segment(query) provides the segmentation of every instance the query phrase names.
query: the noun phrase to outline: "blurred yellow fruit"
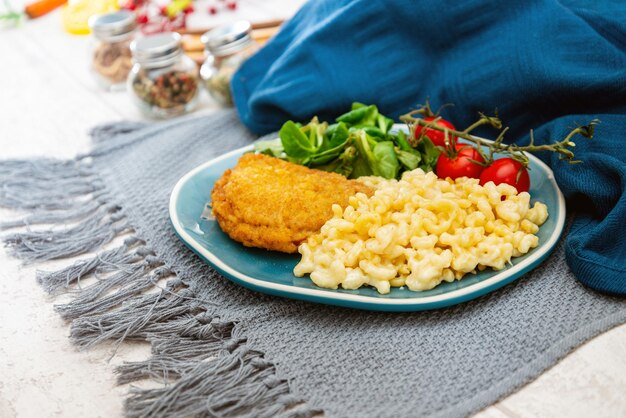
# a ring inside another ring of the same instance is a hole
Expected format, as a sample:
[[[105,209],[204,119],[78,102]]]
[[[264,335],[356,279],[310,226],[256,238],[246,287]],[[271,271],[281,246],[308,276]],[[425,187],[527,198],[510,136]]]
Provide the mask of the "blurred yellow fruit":
[[[69,33],[79,35],[89,34],[90,30],[88,24],[88,19],[93,15],[106,13],[118,10],[119,6],[117,0],[78,0],[71,1],[64,7],[62,16],[64,29]]]

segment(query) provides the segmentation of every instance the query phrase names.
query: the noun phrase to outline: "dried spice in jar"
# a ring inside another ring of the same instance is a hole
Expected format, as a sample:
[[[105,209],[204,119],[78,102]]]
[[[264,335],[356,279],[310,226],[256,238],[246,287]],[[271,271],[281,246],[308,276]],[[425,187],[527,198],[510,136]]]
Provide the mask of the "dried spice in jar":
[[[172,108],[189,103],[194,98],[197,93],[198,83],[197,77],[186,72],[180,71],[172,71],[157,76],[153,79],[144,74],[139,74],[133,81],[133,89],[137,95],[146,103],[165,109]]]
[[[107,79],[114,84],[124,83],[132,66],[132,62],[130,50],[127,45],[122,45],[118,44],[102,44],[95,48],[92,65],[96,72]]]
[[[138,38],[131,45],[134,65],[128,78],[129,93],[140,109],[150,117],[163,118],[180,115],[194,109],[197,102],[199,83],[196,64],[190,58],[183,54],[179,34],[167,32]]]
[[[248,57],[258,50],[258,46],[251,36],[251,24],[247,21],[238,21],[233,23],[220,26],[204,34],[201,39],[205,46],[206,61],[201,65],[200,74],[205,87],[213,98],[225,107],[233,104],[230,84],[233,74]]]
[[[125,88],[125,82],[132,67],[132,58],[130,48],[130,44],[135,35],[137,25],[134,13],[127,11],[122,11],[94,16],[88,21],[96,42],[93,50],[91,66],[94,74],[99,84],[106,89],[119,90]]]

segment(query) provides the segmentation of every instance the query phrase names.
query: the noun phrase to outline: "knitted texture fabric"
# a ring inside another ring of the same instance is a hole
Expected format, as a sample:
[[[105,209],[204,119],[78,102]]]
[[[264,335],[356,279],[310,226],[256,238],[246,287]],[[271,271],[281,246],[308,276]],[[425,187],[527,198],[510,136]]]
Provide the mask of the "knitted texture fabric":
[[[51,293],[71,291],[75,299],[55,308],[71,324],[70,339],[80,347],[86,348],[105,340],[146,340],[152,343],[152,358],[124,364],[117,369],[120,384],[148,378],[165,384],[131,389],[125,411],[128,416],[181,417],[193,416],[306,417],[322,412],[328,417],[461,417],[482,409],[537,376],[584,341],[626,320],[626,300],[590,290],[576,281],[566,265],[563,242],[541,266],[506,287],[472,301],[441,310],[411,313],[386,313],[361,311],[279,298],[249,291],[227,280],[203,262],[177,238],[169,222],[168,203],[171,190],[179,178],[193,168],[229,150],[249,144],[254,138],[240,123],[235,112],[225,111],[214,115],[149,126],[125,123],[96,128],[94,151],[73,161],[36,160],[0,162],[0,206],[25,210],[25,217],[3,222],[4,240],[14,255],[30,262],[81,255],[80,259],[59,271],[38,273],[38,281]],[[122,245],[112,248],[105,245],[117,236],[126,236]],[[95,257],[84,256],[89,250],[98,253]]]
[[[235,102],[244,124],[257,133],[275,131],[289,118],[303,123],[316,114],[326,121],[346,111],[353,101],[378,105],[381,111],[395,118],[428,99],[436,107],[450,102],[455,106],[444,109],[443,115],[461,129],[470,125],[480,112],[491,114],[495,108],[509,130],[505,139],[520,144],[528,144],[530,130],[535,129],[535,143],[545,143],[563,139],[571,129],[595,119],[601,120],[592,141],[576,139],[575,157],[585,162],[573,168],[555,155],[539,154],[551,167],[569,205],[576,213],[573,227],[565,248],[568,263],[577,278],[586,285],[604,292],[626,295],[626,196],[626,141],[623,133],[626,126],[626,9],[619,1],[537,0],[522,2],[498,2],[487,0],[448,0],[436,3],[426,0],[315,0],[306,4],[259,53],[249,59],[235,75],[232,84]],[[492,138],[493,131],[478,132]]]

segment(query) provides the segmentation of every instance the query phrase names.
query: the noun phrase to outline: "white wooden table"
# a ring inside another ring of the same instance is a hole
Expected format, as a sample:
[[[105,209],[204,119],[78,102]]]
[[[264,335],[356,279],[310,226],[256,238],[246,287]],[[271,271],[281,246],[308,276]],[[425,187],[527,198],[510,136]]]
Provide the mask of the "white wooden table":
[[[149,354],[148,344],[125,343],[111,359],[113,347],[104,345],[86,352],[79,352],[67,340],[68,326],[52,311],[53,302],[59,303],[63,298],[52,300],[37,286],[34,276],[35,268],[22,266],[0,249],[0,417],[122,417],[122,400],[128,388],[115,386],[112,368],[124,360],[139,360]],[[87,71],[88,55],[88,38],[68,36],[61,31],[59,12],[55,12],[36,21],[28,22],[16,30],[0,31],[0,158],[40,156],[67,158],[88,149],[87,130],[93,125],[112,120],[141,118],[124,93],[104,93],[98,90]],[[514,394],[479,413],[477,417],[626,417],[626,325],[622,325],[582,346],[537,379]],[[243,17],[253,16],[257,21],[291,15],[299,2],[283,1],[241,0],[239,14]],[[218,107],[204,94],[201,112],[211,112]],[[37,268],[51,270],[67,263],[63,261],[48,263]],[[9,212],[0,210],[0,218],[10,216]]]

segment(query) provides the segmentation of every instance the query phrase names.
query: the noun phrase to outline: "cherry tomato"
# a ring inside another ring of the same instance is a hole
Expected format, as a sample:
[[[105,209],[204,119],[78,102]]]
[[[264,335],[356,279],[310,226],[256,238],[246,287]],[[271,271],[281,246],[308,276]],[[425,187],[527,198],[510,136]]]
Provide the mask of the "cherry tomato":
[[[130,1],[121,6],[121,8],[126,10],[133,11],[137,9],[137,5],[134,1]]]
[[[426,128],[420,125],[415,126],[415,139],[419,139],[422,134],[422,130],[425,128],[424,135],[430,139],[432,143],[436,146],[440,146],[445,147],[445,133],[431,128]],[[435,123],[435,125],[453,130],[457,130],[456,129],[453,124],[443,119],[441,119]],[[425,117],[423,120],[426,122],[430,122],[436,119],[435,117]],[[449,139],[452,144],[454,144],[456,140],[455,136],[449,134]]]
[[[137,16],[136,20],[138,24],[145,24],[149,22],[149,19],[147,15],[146,14],[142,14],[138,16]]]
[[[475,161],[482,163],[485,161],[475,148],[471,146],[463,144],[455,144],[455,148],[457,152],[457,156],[451,157],[442,152],[439,157],[436,166],[436,174],[441,178],[449,177],[453,179],[464,176],[472,178],[479,178],[485,166],[476,163]]]
[[[494,161],[489,167],[485,168],[480,177],[480,184],[483,185],[492,180],[496,185],[504,183],[514,186],[517,189],[518,193],[524,192],[528,192],[530,187],[530,179],[527,169],[519,162],[511,158],[502,158]]]

